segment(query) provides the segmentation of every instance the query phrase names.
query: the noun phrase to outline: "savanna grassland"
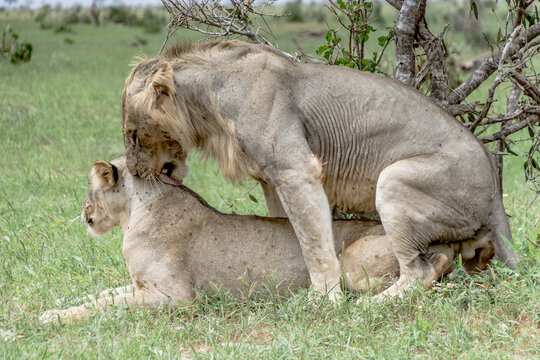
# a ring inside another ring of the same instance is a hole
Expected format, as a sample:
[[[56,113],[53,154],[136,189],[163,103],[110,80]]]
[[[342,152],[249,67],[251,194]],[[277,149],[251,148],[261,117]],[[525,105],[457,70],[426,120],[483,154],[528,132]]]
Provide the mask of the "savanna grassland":
[[[74,305],[80,297],[130,283],[130,277],[121,255],[121,232],[117,230],[103,237],[91,237],[79,217],[82,203],[87,191],[87,176],[94,161],[111,159],[124,154],[120,125],[122,88],[134,57],[143,53],[153,56],[161,46],[165,32],[148,34],[140,28],[103,24],[99,27],[77,24],[68,33],[42,29],[32,13],[0,12],[0,30],[8,24],[33,45],[32,61],[16,65],[0,58],[0,358],[108,358],[130,359],[137,358],[332,359],[382,358],[387,359],[423,358],[428,359],[540,359],[540,253],[537,245],[540,219],[540,200],[531,205],[534,195],[523,179],[523,157],[506,157],[503,199],[510,218],[516,249],[522,259],[519,270],[514,273],[495,261],[491,269],[477,276],[468,276],[458,269],[456,279],[445,279],[430,292],[414,291],[401,298],[380,302],[368,299],[356,306],[357,295],[335,306],[324,300],[308,302],[308,290],[279,299],[271,287],[242,301],[232,298],[226,290],[212,297],[201,293],[199,301],[174,308],[137,311],[119,308],[110,313],[96,315],[84,323],[42,325],[37,318],[44,310]],[[249,180],[235,186],[223,180],[214,161],[203,164],[195,153],[189,160],[192,171],[184,182],[222,212],[267,215],[262,192]],[[306,22],[271,24],[282,50],[294,52],[298,43],[311,55],[324,41],[325,23],[310,20]],[[464,60],[487,49],[471,44],[462,33],[449,31],[454,58]],[[171,41],[201,38],[196,34],[179,31]],[[140,47],[131,45],[137,36],[148,43]],[[392,25],[392,10],[384,9],[386,22]],[[435,17],[446,8],[441,7],[429,16]],[[391,70],[391,55],[386,61]]]

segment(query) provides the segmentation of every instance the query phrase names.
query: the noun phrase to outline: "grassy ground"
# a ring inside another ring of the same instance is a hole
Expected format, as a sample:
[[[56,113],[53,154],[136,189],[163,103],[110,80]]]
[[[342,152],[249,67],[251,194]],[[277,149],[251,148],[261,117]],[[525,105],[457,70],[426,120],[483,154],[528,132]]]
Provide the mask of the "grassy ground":
[[[325,301],[307,303],[307,290],[283,299],[274,298],[270,289],[244,301],[235,300],[226,291],[214,297],[202,295],[198,302],[173,309],[164,308],[153,311],[116,310],[111,314],[97,315],[84,324],[41,325],[37,318],[42,311],[59,306],[54,301],[63,297],[62,307],[73,305],[76,297],[129,283],[130,279],[121,255],[121,235],[119,231],[100,238],[89,237],[83,224],[76,220],[87,189],[87,174],[93,162],[122,155],[123,149],[120,127],[120,100],[123,83],[134,55],[142,51],[153,55],[161,45],[163,34],[147,35],[137,28],[74,26],[74,33],[55,33],[38,29],[40,25],[30,20],[19,20],[0,14],[0,29],[8,23],[35,46],[31,63],[15,66],[5,61],[0,62],[0,267],[0,358],[247,358],[340,358],[400,358],[532,359],[540,357],[540,323],[539,250],[526,239],[536,240],[540,221],[539,202],[528,208],[533,196],[522,179],[522,158],[508,158],[506,164],[505,201],[518,251],[524,262],[516,275],[496,263],[490,271],[473,277],[462,274],[452,281],[446,280],[432,292],[417,292],[386,302],[366,301],[358,306],[351,300],[335,307]],[[214,162],[201,166],[196,155],[190,159],[192,171],[185,183],[219,209],[226,212],[266,214],[262,195],[258,187],[251,191],[258,203],[244,195],[254,184],[248,181],[235,187],[221,178]],[[295,37],[308,52],[322,43],[306,31],[325,27],[320,25],[286,24],[275,29],[285,51],[295,50],[291,37]],[[148,39],[148,46],[139,49],[130,46],[136,35]],[[179,32],[175,38],[193,38],[192,34]]]

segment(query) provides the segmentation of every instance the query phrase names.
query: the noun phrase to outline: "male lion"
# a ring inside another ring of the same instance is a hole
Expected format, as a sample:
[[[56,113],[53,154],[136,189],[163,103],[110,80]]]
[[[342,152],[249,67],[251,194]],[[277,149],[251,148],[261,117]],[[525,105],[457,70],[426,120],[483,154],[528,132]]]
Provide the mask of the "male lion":
[[[228,287],[237,294],[246,289],[247,282],[254,289],[268,283],[281,284],[278,289],[292,290],[309,285],[309,275],[293,230],[287,219],[222,214],[210,207],[197,195],[183,186],[174,187],[157,182],[149,183],[129,174],[124,157],[109,162],[97,161],[92,168],[89,192],[83,206],[83,216],[93,234],[104,234],[115,226],[121,226],[124,235],[123,254],[133,280],[131,285],[103,292],[99,298],[82,305],[63,310],[50,310],[41,316],[42,322],[88,318],[94,309],[109,310],[112,304],[155,308],[163,303],[175,304],[193,299],[196,287],[212,290],[216,287]],[[399,266],[378,221],[335,221],[333,227],[336,240],[332,251],[341,252],[343,270],[346,275],[346,286],[353,290],[377,289],[391,285],[390,279],[399,273]],[[460,251],[471,266],[471,270],[485,268],[493,253],[493,247],[488,238],[484,240],[450,244],[431,245],[428,250],[430,262],[436,267],[437,277],[450,270],[456,253]]]
[[[164,172],[173,184],[178,178],[178,165],[192,148],[200,148],[205,155],[217,158],[223,175],[232,180],[252,177],[261,183],[271,216],[288,216],[299,240],[314,288],[334,298],[339,292],[339,262],[335,255],[329,204],[345,212],[377,212],[400,264],[401,278],[383,294],[394,295],[408,288],[416,281],[434,278],[436,271],[427,256],[430,244],[437,242],[453,242],[488,236],[494,240],[496,256],[512,268],[516,267],[514,255],[500,235],[512,241],[510,229],[503,206],[490,153],[473,135],[446,112],[417,91],[386,77],[343,67],[296,63],[269,47],[234,41],[216,41],[174,46],[156,58],[140,62],[127,79],[122,101],[123,113],[122,127],[128,166],[132,174],[148,180]]]

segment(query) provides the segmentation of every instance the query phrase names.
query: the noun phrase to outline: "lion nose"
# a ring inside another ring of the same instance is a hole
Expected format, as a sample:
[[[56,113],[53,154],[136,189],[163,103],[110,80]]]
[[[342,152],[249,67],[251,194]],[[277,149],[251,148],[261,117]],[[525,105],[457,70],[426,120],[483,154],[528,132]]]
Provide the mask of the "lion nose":
[[[170,177],[171,176],[174,169],[175,169],[175,165],[173,163],[169,162],[168,162],[164,164],[162,168],[161,173],[163,173]]]

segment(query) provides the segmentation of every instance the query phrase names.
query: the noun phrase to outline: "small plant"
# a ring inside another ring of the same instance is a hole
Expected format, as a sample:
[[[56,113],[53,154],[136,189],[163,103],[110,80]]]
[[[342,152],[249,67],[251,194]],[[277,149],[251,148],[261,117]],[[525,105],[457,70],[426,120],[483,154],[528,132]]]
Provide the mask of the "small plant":
[[[135,38],[132,43],[132,46],[137,47],[143,46],[147,45],[147,40],[141,37],[137,36],[135,36]]]
[[[56,33],[64,33],[73,32],[73,31],[72,27],[68,24],[64,23],[58,23],[54,25],[53,31]]]
[[[17,63],[26,62],[30,61],[32,52],[32,45],[25,41],[18,41],[19,36],[15,31],[14,33],[9,23],[3,31],[2,39],[2,43],[0,45],[0,53],[3,57],[10,58],[11,62],[15,64]]]
[[[328,7],[338,20],[347,34],[347,38],[342,37],[337,29],[330,28],[326,34],[326,43],[317,49],[317,54],[324,57],[327,63],[331,65],[341,65],[346,66],[364,71],[384,73],[379,67],[380,62],[384,52],[389,43],[393,40],[393,27],[387,27],[388,33],[377,38],[378,44],[381,48],[381,52],[373,52],[372,56],[366,56],[365,51],[365,45],[370,38],[377,29],[372,26],[373,2],[362,0],[338,0],[335,2],[331,0],[331,6]]]
[[[59,33],[72,32],[72,25],[86,21],[83,16],[89,16],[82,13],[82,8],[78,6],[68,10],[57,10],[53,11],[49,5],[44,5],[39,11],[34,20],[39,23],[41,29],[46,30],[52,29],[54,32]],[[88,17],[88,23],[90,20]]]

